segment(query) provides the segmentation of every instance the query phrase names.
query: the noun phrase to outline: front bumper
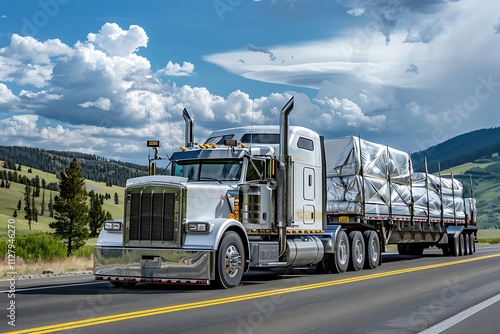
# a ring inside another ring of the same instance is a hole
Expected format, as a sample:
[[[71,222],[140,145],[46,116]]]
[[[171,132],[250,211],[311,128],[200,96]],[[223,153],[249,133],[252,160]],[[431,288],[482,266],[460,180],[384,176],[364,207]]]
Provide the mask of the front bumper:
[[[94,252],[94,274],[97,280],[168,283],[195,283],[208,284],[210,280],[215,280],[215,267],[216,259],[214,250],[196,250],[174,249],[142,248],[104,247],[96,246]]]

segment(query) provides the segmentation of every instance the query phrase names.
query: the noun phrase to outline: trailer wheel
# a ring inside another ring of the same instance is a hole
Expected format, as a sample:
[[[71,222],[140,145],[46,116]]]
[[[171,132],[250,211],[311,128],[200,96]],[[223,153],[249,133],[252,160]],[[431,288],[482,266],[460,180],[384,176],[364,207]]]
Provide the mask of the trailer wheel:
[[[470,234],[466,233],[465,235],[464,233],[464,250],[463,255],[471,255],[470,242]]]
[[[459,238],[452,238],[451,237],[450,242],[451,255],[457,257],[455,256],[459,256],[460,252],[460,245]]]
[[[335,243],[335,254],[325,254],[322,263],[323,270],[327,273],[342,273],[346,271],[348,267],[349,263],[349,241],[347,236],[344,231],[339,231],[336,238]]]
[[[380,244],[378,234],[374,231],[369,230],[364,232],[363,231],[363,235],[366,247],[366,251],[365,268],[368,269],[373,269],[377,267],[380,260]]]
[[[470,249],[471,253],[469,254],[473,255],[475,252],[475,245],[474,234],[472,233],[471,232],[469,240],[470,244]]]
[[[226,288],[231,288],[237,286],[241,281],[244,269],[243,265],[245,261],[244,247],[240,237],[236,232],[228,231],[223,236],[217,254],[216,283],[219,287]]]
[[[464,235],[462,234],[460,234],[458,239],[459,247],[459,256],[460,256],[464,255],[465,245]]]
[[[441,249],[443,253],[444,256],[451,256],[452,254],[450,245],[450,241],[448,244],[442,246]]]
[[[407,244],[403,244],[399,243],[398,245],[397,243],[397,248],[399,256],[400,255],[409,255],[409,248]]]
[[[351,259],[349,269],[356,271],[362,270],[365,262],[365,245],[364,241],[363,236],[360,231],[353,231],[349,233],[350,251],[350,255]]]

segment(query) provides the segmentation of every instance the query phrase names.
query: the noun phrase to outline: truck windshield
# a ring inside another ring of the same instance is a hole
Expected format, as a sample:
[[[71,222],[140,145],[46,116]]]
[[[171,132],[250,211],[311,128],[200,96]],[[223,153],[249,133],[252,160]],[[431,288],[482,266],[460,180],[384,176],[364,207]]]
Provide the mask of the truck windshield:
[[[172,175],[186,177],[190,180],[197,181],[208,181],[212,180],[217,181],[236,181],[240,179],[242,167],[242,160],[230,159],[231,160],[226,159],[222,160],[189,160],[173,162],[172,167]]]

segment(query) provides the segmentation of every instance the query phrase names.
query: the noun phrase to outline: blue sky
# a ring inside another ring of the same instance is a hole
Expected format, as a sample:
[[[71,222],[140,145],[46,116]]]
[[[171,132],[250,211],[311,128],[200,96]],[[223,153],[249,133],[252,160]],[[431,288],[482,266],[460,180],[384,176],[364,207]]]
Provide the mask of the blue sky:
[[[500,126],[500,8],[495,1],[399,0],[243,0],[113,1],[43,0],[33,1],[3,0],[0,6],[0,145],[22,145],[49,149],[81,151],[119,160],[146,164],[145,140],[160,139],[164,156],[184,143],[182,108],[187,108],[195,118],[195,140],[202,141],[212,130],[251,124],[278,124],[278,112],[291,96],[295,96],[295,108],[291,116],[291,125],[309,126],[327,138],[356,135],[406,151],[418,151],[460,134],[477,129]]]

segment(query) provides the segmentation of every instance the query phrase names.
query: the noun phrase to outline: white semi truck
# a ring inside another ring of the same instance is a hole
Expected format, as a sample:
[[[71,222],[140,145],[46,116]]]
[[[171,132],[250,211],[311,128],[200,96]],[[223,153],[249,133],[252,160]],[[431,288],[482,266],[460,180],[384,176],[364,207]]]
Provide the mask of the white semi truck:
[[[471,255],[475,252],[476,216],[474,199],[466,197],[461,183],[454,179],[413,172],[409,155],[401,151],[354,137],[326,140],[316,132],[303,127],[289,125],[289,115],[294,106],[293,96],[281,110],[279,126],[252,126],[216,131],[201,145],[194,144],[192,116],[185,109],[183,115],[186,121],[186,144],[170,157],[170,175],[152,175],[128,179],[125,191],[124,216],[122,220],[107,221],[98,238],[94,256],[94,272],[96,279],[109,281],[116,286],[132,286],[139,282],[183,284],[215,284],[226,289],[239,285],[245,272],[252,268],[310,268],[339,273],[349,270],[373,269],[381,264],[381,254],[388,244],[396,244],[400,254],[419,255],[428,247],[439,247],[445,255]]]

